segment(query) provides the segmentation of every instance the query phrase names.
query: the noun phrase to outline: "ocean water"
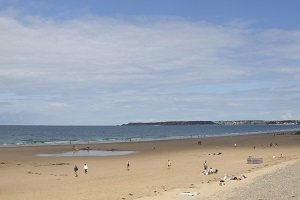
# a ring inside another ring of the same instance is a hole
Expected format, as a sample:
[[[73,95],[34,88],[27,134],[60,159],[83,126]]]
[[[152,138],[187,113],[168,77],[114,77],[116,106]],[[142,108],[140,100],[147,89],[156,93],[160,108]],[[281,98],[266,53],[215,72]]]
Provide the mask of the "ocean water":
[[[51,154],[36,154],[36,156],[43,157],[93,157],[97,156],[95,157],[118,156],[127,155],[135,153],[135,151],[110,151],[92,150],[81,150],[77,151],[72,151],[59,153]]]
[[[181,126],[183,125],[173,126],[12,126],[0,125],[0,147],[31,146],[47,145],[74,144],[101,143],[121,142],[136,141],[143,141],[169,139],[174,139],[195,137],[203,137],[231,135],[237,135],[263,133],[272,132],[300,130],[300,125],[218,125],[197,125]]]

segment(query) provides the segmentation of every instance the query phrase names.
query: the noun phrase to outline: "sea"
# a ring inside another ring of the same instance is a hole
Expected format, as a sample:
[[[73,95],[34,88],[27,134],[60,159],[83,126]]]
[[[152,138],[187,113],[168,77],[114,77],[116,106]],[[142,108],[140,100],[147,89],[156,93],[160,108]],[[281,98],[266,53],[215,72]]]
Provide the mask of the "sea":
[[[286,131],[300,131],[300,125],[188,125],[156,126],[149,126],[145,125],[141,126],[32,126],[10,125],[0,125],[0,147],[10,147],[33,146],[53,145],[74,144],[105,143],[137,141],[143,141],[164,140],[173,139],[194,138],[211,137],[231,135],[240,135],[266,133]]]

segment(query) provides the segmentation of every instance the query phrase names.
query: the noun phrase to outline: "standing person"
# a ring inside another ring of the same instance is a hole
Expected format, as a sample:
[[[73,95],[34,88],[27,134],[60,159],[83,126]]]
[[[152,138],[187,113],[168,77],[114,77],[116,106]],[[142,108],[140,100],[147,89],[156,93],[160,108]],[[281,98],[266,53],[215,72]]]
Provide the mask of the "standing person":
[[[207,170],[208,165],[207,167],[207,161],[205,160],[203,164],[204,168],[204,170]]]
[[[77,175],[78,168],[76,164],[74,167],[75,177],[78,177],[78,173]]]
[[[172,161],[168,160],[168,168],[172,167],[171,166],[171,162]]]
[[[88,165],[86,164],[84,164],[84,168],[83,166],[85,173],[86,175],[88,171]]]
[[[130,161],[128,159],[127,164],[127,170],[130,170]]]
[[[234,145],[234,148],[238,147],[237,146],[236,142]]]

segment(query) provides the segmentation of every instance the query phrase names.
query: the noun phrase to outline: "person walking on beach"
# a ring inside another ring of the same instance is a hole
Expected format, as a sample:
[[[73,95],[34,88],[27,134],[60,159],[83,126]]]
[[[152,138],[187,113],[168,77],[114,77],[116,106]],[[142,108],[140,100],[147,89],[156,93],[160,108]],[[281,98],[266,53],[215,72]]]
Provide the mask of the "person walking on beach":
[[[76,164],[74,167],[75,177],[78,177],[78,173],[77,175],[78,168]]]
[[[234,147],[236,150],[237,145],[235,142]]]
[[[84,164],[84,168],[83,166],[85,173],[86,175],[88,171],[88,165],[86,164]]]
[[[168,165],[167,165],[169,169],[171,166],[171,162],[172,161],[168,160]]]

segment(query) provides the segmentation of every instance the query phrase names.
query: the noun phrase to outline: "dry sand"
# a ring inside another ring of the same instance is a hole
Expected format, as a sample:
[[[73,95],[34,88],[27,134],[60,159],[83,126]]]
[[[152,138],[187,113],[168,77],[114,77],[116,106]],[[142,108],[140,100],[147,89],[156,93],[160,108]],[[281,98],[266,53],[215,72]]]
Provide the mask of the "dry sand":
[[[300,160],[292,161],[278,165],[281,167],[276,166],[267,168],[258,172],[261,174],[258,176],[253,176],[251,180],[246,182],[242,185],[233,187],[228,187],[229,192],[227,191],[225,196],[223,191],[216,194],[214,199],[225,199],[236,200],[240,199],[249,200],[255,199],[266,200],[268,199],[273,200],[299,200],[300,198],[299,181],[300,183]]]
[[[158,199],[229,199],[239,192],[239,188],[248,188],[251,183],[255,182],[257,178],[271,172],[275,173],[279,169],[300,158],[300,135],[286,134],[261,134],[263,135],[232,136],[201,139],[202,145],[197,144],[199,139],[192,139],[148,142],[136,142],[88,145],[93,150],[105,150],[112,149],[138,151],[131,155],[112,157],[36,157],[37,153],[57,153],[72,150],[72,145],[39,147],[5,148],[0,148],[0,199],[11,200],[60,199],[87,200]],[[219,180],[225,173],[228,177],[244,174],[249,178],[239,181],[227,181],[225,186],[219,186]],[[208,166],[219,170],[218,174],[208,175],[202,175],[203,163],[207,159]],[[255,156],[264,158],[263,164],[246,164],[247,156]],[[79,167],[78,177],[74,176],[73,168],[75,164]],[[83,163],[87,163],[89,167],[88,174],[84,174]],[[181,195],[182,192],[195,192],[196,196],[189,196]],[[167,164],[168,159],[172,162],[172,166],[168,169]],[[126,166],[128,159],[131,164],[129,171]],[[221,152],[221,155],[208,155]],[[88,146],[80,145],[79,149]],[[236,142],[237,148],[233,148]],[[270,142],[273,146],[269,147]]]

